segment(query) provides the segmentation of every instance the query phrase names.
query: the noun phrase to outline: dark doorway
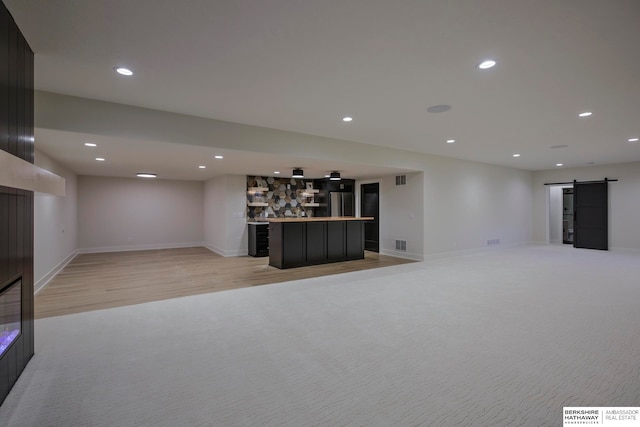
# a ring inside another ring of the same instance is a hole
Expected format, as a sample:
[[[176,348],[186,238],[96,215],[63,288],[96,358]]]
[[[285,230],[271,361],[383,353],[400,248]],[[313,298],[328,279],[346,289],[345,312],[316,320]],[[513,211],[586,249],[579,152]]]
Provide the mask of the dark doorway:
[[[574,209],[573,188],[562,188],[563,209],[562,220],[563,244],[573,244],[574,240],[574,222],[573,217],[574,213]]]
[[[605,181],[594,183],[574,183],[574,247],[591,249],[608,250],[608,183]]]
[[[374,220],[364,222],[364,249],[370,251],[379,252],[379,183],[373,183],[369,184],[361,184],[361,216],[366,217],[373,217]]]

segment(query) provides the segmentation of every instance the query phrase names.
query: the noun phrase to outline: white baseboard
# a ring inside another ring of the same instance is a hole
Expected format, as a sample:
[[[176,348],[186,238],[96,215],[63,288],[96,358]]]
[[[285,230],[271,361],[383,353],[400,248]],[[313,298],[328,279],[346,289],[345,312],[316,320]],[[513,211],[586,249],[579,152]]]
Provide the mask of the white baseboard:
[[[179,248],[198,247],[207,246],[202,242],[188,242],[184,243],[155,244],[145,245],[136,245],[118,246],[102,247],[82,248],[78,249],[78,253],[82,254],[93,253],[118,252],[147,250],[170,249]]]
[[[628,254],[636,254],[636,255],[640,254],[640,248],[635,248],[619,247],[615,246],[613,247],[609,247],[609,252],[614,252]],[[530,245],[543,246],[553,246],[560,247],[573,248],[572,244],[556,243],[552,243],[538,242],[535,241],[528,244]]]
[[[380,254],[399,258],[408,259],[418,261],[423,261],[424,259],[422,254],[413,253],[401,251],[392,250],[380,248]]]
[[[433,253],[431,254],[426,254],[424,258],[425,260],[432,259],[438,259],[452,257],[472,255],[487,252],[526,246],[537,244],[533,242],[519,242],[521,243],[503,244],[493,246],[481,247],[462,250]]]
[[[215,253],[224,257],[243,256],[249,255],[248,254],[248,249],[243,249],[232,251],[226,251],[212,245],[207,244],[203,243],[202,247],[203,246],[207,248]]]
[[[57,265],[34,284],[34,295],[41,291],[49,282],[56,275],[70,262],[75,258],[79,251],[75,250],[70,255]]]
[[[633,254],[637,255],[640,254],[640,248],[632,248],[616,247],[612,247],[611,246],[610,251],[628,254]]]

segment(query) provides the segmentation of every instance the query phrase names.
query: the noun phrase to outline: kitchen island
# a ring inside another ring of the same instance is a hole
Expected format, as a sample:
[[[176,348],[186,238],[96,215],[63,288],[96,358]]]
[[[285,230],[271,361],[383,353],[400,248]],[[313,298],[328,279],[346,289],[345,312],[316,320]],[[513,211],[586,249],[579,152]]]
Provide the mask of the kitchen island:
[[[302,218],[277,218],[269,219],[269,265],[282,269],[296,267],[360,259],[364,259],[364,221],[375,219],[371,217],[304,217]]]

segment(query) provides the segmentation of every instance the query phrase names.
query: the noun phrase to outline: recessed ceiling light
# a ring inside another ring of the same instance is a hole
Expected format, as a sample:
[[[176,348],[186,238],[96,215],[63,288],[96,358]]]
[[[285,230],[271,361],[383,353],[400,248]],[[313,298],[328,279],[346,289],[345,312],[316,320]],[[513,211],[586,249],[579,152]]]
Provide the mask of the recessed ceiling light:
[[[280,174],[280,171],[275,171],[272,173],[276,174]]]
[[[586,111],[587,112],[583,112],[579,114],[579,117],[583,117],[582,118],[591,116],[592,114],[592,112]]]
[[[105,161],[105,158],[101,158],[99,157],[94,159],[97,161],[102,161],[100,162]]]
[[[628,139],[628,142],[638,142],[639,140],[639,138],[632,138]]]
[[[223,159],[223,156],[221,155],[215,155],[214,158],[217,159]]]
[[[117,73],[124,76],[132,76],[133,74],[132,70],[129,69],[124,67],[116,67],[114,68]]]
[[[146,178],[156,178],[157,175],[152,173],[137,173],[137,177]]]
[[[435,105],[428,108],[427,107],[427,112],[432,113],[440,113],[445,112],[451,110],[452,107],[450,105],[446,105],[442,104],[443,105]]]
[[[496,65],[496,61],[494,60],[489,59],[482,62],[478,65],[478,68],[483,69],[488,69],[493,67]]]
[[[95,147],[98,145],[94,143],[85,143],[84,145],[88,147]]]
[[[328,174],[323,176],[326,178],[330,178],[330,175]]]
[[[563,163],[557,163],[556,166],[559,167],[563,166]]]
[[[513,154],[513,157],[517,157],[515,158],[522,156],[519,154]]]
[[[203,165],[200,165],[199,167],[200,169],[204,169],[207,167]]]
[[[351,117],[347,116],[342,119],[345,122],[350,122],[354,119]]]
[[[455,143],[455,140],[454,139],[450,139],[446,141],[449,145],[450,144]]]

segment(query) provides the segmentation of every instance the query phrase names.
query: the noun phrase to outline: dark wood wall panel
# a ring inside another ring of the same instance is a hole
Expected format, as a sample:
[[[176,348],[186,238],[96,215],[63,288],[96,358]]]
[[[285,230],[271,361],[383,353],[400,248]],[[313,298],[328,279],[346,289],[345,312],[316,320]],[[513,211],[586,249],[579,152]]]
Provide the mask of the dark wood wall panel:
[[[33,268],[33,192],[4,187],[0,187],[0,290],[20,277],[22,283],[21,334],[0,358],[0,404],[5,398],[34,353]],[[3,3],[0,1],[0,149],[32,163],[34,158],[33,77],[33,53]]]
[[[17,81],[16,77],[17,73],[17,26],[13,25],[11,18],[9,23],[8,48],[8,57],[6,61],[8,68],[8,110],[7,114],[8,142],[8,151],[12,154],[17,155],[17,95]]]
[[[25,149],[23,159],[31,163],[34,163],[35,154],[34,119],[34,56],[25,39],[24,43],[26,47],[25,70],[25,76],[26,76],[23,94],[25,102],[24,108],[25,130],[25,138],[23,142]],[[33,247],[33,240],[31,240],[31,244]]]
[[[10,277],[16,276],[22,266],[18,267],[18,261],[22,254],[18,254],[17,241],[18,234],[17,225],[17,198],[15,195],[15,191],[13,191],[13,197],[9,197],[8,202],[9,219],[7,238],[9,246],[8,261],[8,267],[7,276]]]
[[[16,156],[25,159],[26,155],[26,143],[25,145],[27,130],[26,132],[25,89],[25,73],[26,75],[25,61],[26,53],[24,49],[26,42],[19,30],[16,35],[17,36],[16,45],[16,93],[15,97],[16,101],[17,110],[16,125]]]
[[[5,281],[8,280],[9,274],[9,240],[7,237],[9,234],[9,198],[8,189],[4,187],[0,187],[0,286],[3,286]]]
[[[9,14],[4,6],[0,6],[0,93],[0,150],[9,151],[8,142],[8,109],[9,67],[7,59],[9,56],[8,47],[9,49]]]
[[[24,347],[23,366],[25,366],[34,354],[35,345],[34,344],[34,313],[34,228],[34,197],[33,192],[24,191],[25,223],[25,236],[24,234],[25,247],[23,279],[23,308],[24,312],[23,317],[23,326],[27,338],[23,342]],[[31,123],[33,123],[33,109],[30,110]],[[32,150],[30,157],[33,159],[34,155]],[[30,141],[34,141],[33,136]],[[34,96],[31,96],[32,101]],[[33,100],[31,104],[33,107]]]

